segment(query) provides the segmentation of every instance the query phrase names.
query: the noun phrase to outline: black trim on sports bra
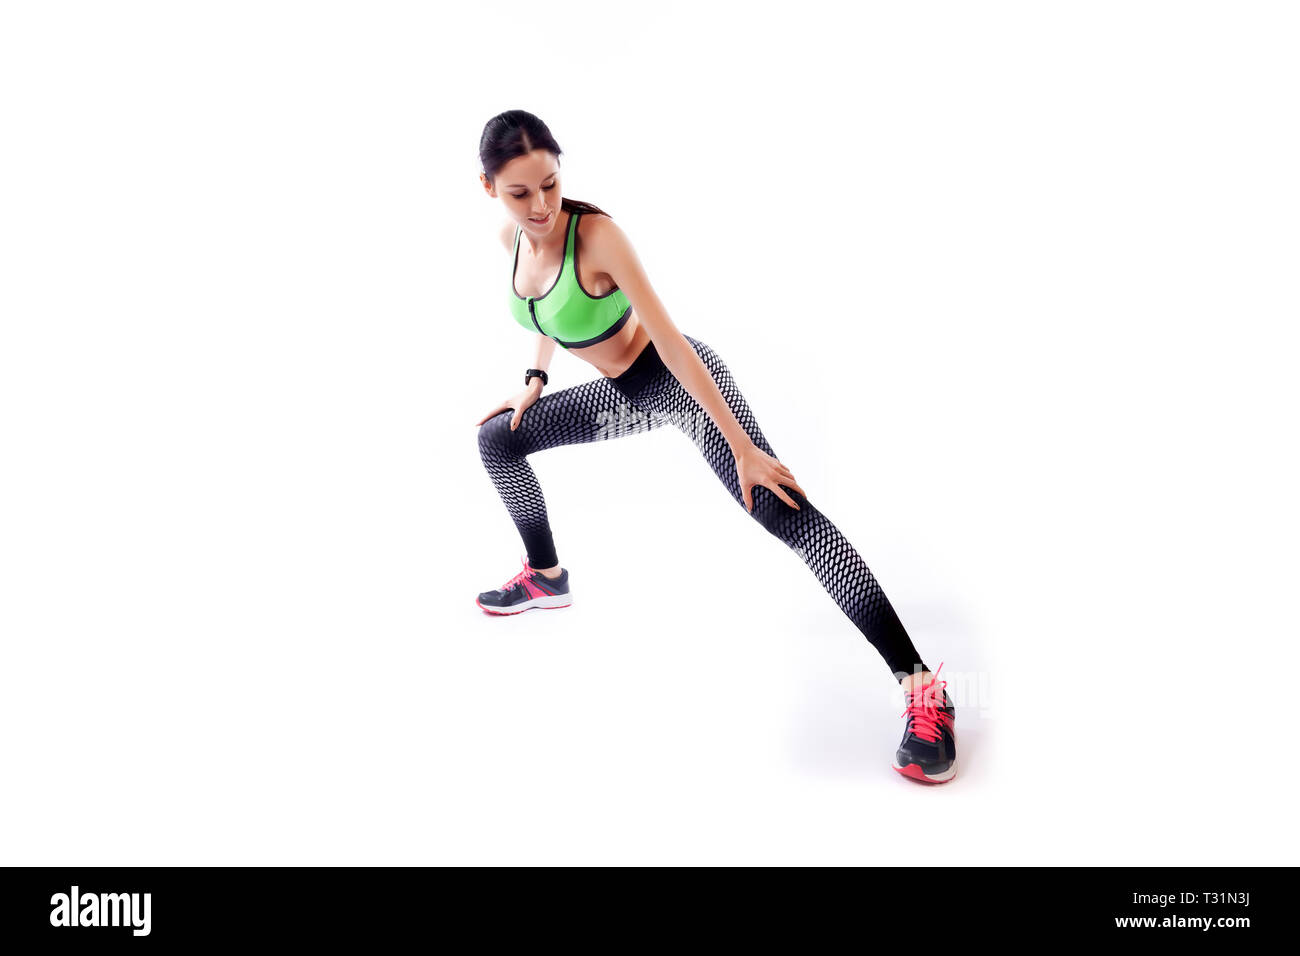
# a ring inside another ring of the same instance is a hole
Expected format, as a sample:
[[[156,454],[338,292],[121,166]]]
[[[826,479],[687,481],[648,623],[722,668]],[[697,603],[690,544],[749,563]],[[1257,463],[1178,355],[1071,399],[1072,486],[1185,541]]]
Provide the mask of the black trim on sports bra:
[[[626,323],[632,310],[631,303],[615,323],[609,329],[597,336],[583,341],[566,343],[558,339],[555,340],[565,348],[584,347],[598,343],[607,339],[618,333]]]
[[[532,320],[538,332],[551,338],[564,349],[588,347],[613,337],[625,326],[633,308],[630,303],[616,322],[598,336],[575,342],[567,342],[542,331],[534,310],[534,303],[545,298],[555,289],[563,275],[565,265],[563,261],[555,280],[543,295],[532,297],[520,296],[515,286],[518,261],[518,253],[522,229],[516,226],[514,260],[511,279],[511,290],[516,299],[527,303]],[[594,296],[583,287],[578,270],[578,246],[577,223],[581,213],[570,213],[567,226],[565,250],[567,259],[568,242],[572,239],[574,251],[572,267],[576,284],[583,295],[594,301],[605,299],[620,289],[616,286],[601,296]]]
[[[520,240],[521,227],[516,226],[516,234],[514,264],[512,268],[511,285],[511,291],[520,301],[527,301],[530,297],[535,301],[539,301],[545,298],[556,288],[563,274],[565,263],[564,258],[567,258],[568,237],[567,231],[573,228],[577,214],[569,213],[569,220],[566,225],[566,239],[561,266],[550,288],[542,296],[527,297],[519,295],[515,286]],[[576,256],[576,240],[575,242],[575,258]]]
[[[616,285],[606,293],[598,296],[591,294],[586,290],[581,281],[578,263],[579,253],[579,240],[578,227],[575,226],[573,271],[577,286],[589,299],[598,301],[611,295],[620,288]]]

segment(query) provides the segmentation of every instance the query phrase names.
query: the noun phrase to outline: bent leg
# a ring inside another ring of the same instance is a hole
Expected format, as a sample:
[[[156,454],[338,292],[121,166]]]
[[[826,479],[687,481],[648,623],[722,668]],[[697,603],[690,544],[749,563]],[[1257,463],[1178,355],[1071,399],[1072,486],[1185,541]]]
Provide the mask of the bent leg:
[[[798,554],[839,607],[881,655],[898,679],[919,669],[928,670],[892,606],[866,562],[835,525],[797,490],[781,486],[801,508],[794,509],[763,485],[752,488],[753,516],[770,534],[778,538]],[[676,379],[642,400],[655,414],[667,417],[692,439],[734,500],[744,508],[734,457],[724,435],[706,411]],[[776,458],[728,369],[711,347],[691,337],[685,336],[708,369],[735,417],[757,447]]]
[[[527,455],[558,446],[604,440],[646,431],[663,423],[639,412],[604,377],[543,395],[523,412],[516,430],[509,429],[514,410],[505,410],[478,427],[478,442],[482,461],[523,541],[531,567],[548,568],[559,564],[542,490]]]

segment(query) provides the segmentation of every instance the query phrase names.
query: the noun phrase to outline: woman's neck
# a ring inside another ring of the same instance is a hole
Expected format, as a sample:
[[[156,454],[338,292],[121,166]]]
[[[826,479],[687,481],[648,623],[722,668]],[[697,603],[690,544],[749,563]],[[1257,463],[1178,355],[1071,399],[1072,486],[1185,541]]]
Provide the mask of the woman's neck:
[[[563,253],[572,212],[563,213],[564,218],[561,223],[561,214],[557,213],[555,219],[555,225],[551,233],[542,241],[546,244],[537,247],[533,246],[533,238],[525,231],[522,237],[528,250],[528,254],[534,259],[541,258],[542,254],[553,248]]]

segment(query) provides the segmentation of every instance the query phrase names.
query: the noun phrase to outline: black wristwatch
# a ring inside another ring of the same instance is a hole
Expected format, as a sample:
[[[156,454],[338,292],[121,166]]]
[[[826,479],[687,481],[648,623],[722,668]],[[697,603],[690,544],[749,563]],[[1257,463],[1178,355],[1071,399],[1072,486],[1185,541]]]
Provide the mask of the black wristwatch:
[[[525,376],[525,385],[527,386],[532,377],[540,377],[544,386],[548,385],[548,376],[546,371],[537,369],[527,369]]]

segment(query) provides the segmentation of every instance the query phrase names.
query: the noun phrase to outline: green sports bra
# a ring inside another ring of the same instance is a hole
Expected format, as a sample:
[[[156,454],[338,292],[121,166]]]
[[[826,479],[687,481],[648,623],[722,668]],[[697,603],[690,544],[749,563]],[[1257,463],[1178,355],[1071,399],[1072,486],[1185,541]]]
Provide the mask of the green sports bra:
[[[517,322],[529,331],[536,331],[553,339],[564,348],[585,347],[612,337],[624,326],[631,311],[631,306],[625,294],[618,287],[601,296],[592,296],[581,287],[577,270],[576,233],[580,213],[571,212],[569,218],[564,257],[555,282],[545,294],[535,297],[520,297],[515,289],[514,280],[519,254],[520,228],[516,229],[511,281],[510,309]]]

